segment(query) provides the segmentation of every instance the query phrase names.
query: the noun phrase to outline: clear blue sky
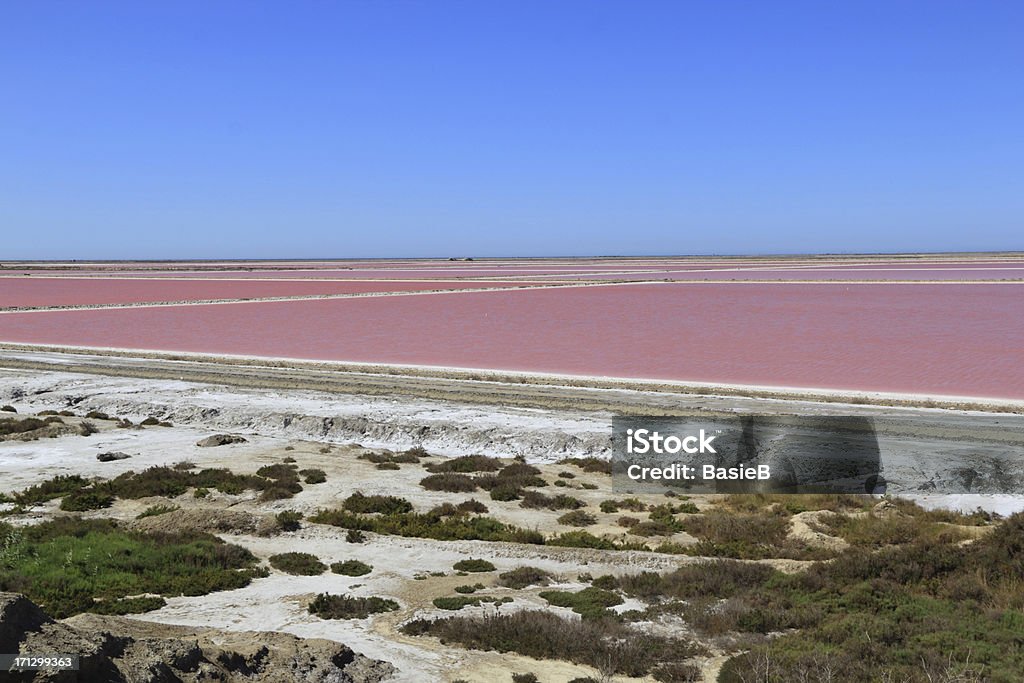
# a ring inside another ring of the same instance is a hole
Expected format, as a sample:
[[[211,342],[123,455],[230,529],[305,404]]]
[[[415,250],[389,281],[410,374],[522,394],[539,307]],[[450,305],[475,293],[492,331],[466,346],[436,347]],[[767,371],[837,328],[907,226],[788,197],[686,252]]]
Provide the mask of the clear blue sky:
[[[148,258],[448,256],[1024,249],[1024,2],[1006,1],[750,2],[465,1],[437,2],[9,2],[0,13],[0,258]]]

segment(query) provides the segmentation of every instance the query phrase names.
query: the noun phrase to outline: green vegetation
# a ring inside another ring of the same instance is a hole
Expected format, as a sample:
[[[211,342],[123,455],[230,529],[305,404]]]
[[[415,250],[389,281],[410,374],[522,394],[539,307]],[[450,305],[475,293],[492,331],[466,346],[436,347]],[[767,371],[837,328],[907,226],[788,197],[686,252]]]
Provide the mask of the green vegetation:
[[[827,559],[835,555],[831,551],[807,545],[799,541],[788,538],[790,523],[788,513],[775,509],[758,513],[734,513],[722,510],[712,510],[700,515],[689,516],[680,521],[681,529],[701,540],[697,544],[685,547],[686,554],[709,557],[724,557],[742,559],[784,558],[814,560]],[[632,534],[642,525],[638,525],[631,529]]]
[[[148,507],[136,517],[140,519],[164,514],[181,509],[177,506],[173,505],[163,505],[161,504]]]
[[[547,571],[534,567],[526,566],[522,566],[512,570],[499,574],[499,579],[498,583],[503,586],[515,589],[522,589],[532,585],[548,585],[551,576]]]
[[[557,520],[559,524],[570,526],[574,526],[581,527],[590,526],[596,523],[597,519],[594,515],[582,510],[574,510],[560,516]]]
[[[558,461],[558,464],[569,465],[573,465],[581,469],[586,472],[596,472],[611,475],[611,461],[604,459],[593,457],[582,457],[580,458],[568,458]]]
[[[478,540],[544,544],[543,534],[502,523],[490,517],[473,517],[465,515],[447,516],[433,511],[425,513],[406,513],[375,516],[354,514],[343,510],[321,510],[312,517],[311,521],[350,529],[409,537],[430,538],[437,540]]]
[[[607,608],[621,604],[623,600],[617,593],[597,587],[592,586],[577,592],[557,591],[545,591],[540,593],[540,597],[546,600],[551,605],[570,608],[585,619],[595,619],[610,616]]]
[[[332,595],[322,592],[309,605],[308,611],[313,614],[323,619],[360,619],[368,617],[372,614],[397,610],[400,606],[394,600],[375,597],[355,597],[344,595]]]
[[[269,562],[272,567],[283,572],[294,575],[314,576],[320,575],[328,568],[312,554],[300,552],[289,552],[287,553],[273,555],[269,557]]]
[[[444,460],[424,467],[430,473],[444,473],[448,472],[461,473],[490,472],[496,471],[502,468],[502,464],[499,459],[481,455],[468,455]]]
[[[471,649],[515,653],[539,659],[559,659],[590,666],[612,673],[641,677],[649,673],[664,662],[672,662],[702,654],[703,650],[688,640],[666,638],[638,632],[611,619],[565,619],[546,611],[524,610],[509,614],[489,615],[466,617],[455,616],[434,620],[416,619],[401,628],[408,636],[432,635],[447,643],[457,643]]]
[[[111,506],[115,498],[108,494],[87,488],[75,491],[68,494],[62,499],[60,506],[61,510],[73,512],[81,512],[100,509]]]
[[[399,497],[376,495],[367,496],[358,491],[347,498],[342,505],[343,509],[353,513],[372,514],[377,513],[388,515],[408,513],[413,510],[412,504],[407,500]]]
[[[471,492],[477,490],[478,487],[476,481],[471,477],[464,474],[446,472],[446,473],[431,474],[421,480],[419,485],[428,490],[454,492]]]
[[[330,565],[331,571],[336,574],[351,576],[360,576],[368,574],[372,571],[372,566],[357,560],[349,560],[342,562],[335,562]]]
[[[275,518],[279,527],[282,531],[289,532],[297,531],[300,527],[300,523],[304,516],[301,512],[289,510],[285,510],[277,514]]]
[[[326,474],[322,469],[311,468],[307,469],[303,469],[298,471],[299,476],[303,477],[305,483],[312,485],[327,482]]]
[[[150,534],[124,530],[111,520],[84,520],[74,517],[63,517],[37,525],[17,528],[0,523],[0,590],[23,593],[57,619],[96,609],[97,600],[108,604],[126,597],[149,593],[164,596],[203,595],[213,591],[241,588],[260,574],[255,557],[244,548],[228,544],[209,534],[192,532]],[[123,608],[146,605],[142,603],[122,603]]]
[[[446,610],[455,611],[459,610],[467,606],[478,606],[482,603],[504,604],[513,602],[513,598],[507,596],[501,598],[489,596],[476,596],[472,597],[461,595],[459,596],[440,597],[433,600],[432,603],[437,608]]]
[[[495,566],[488,561],[481,559],[468,559],[456,562],[453,567],[456,571],[473,572],[475,573],[495,571]]]
[[[478,583],[473,585],[461,585],[454,588],[454,592],[462,594],[471,594],[477,591],[485,588],[484,584]]]
[[[519,506],[526,508],[542,508],[552,510],[573,510],[584,507],[585,503],[577,498],[564,494],[558,494],[554,496],[549,496],[537,491],[525,491],[522,495],[522,501]]]

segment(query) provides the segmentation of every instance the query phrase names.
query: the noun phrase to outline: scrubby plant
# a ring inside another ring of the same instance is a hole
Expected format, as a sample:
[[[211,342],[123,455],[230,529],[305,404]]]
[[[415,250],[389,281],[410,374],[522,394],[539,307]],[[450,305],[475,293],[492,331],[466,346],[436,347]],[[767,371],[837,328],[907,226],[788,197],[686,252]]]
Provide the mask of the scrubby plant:
[[[478,573],[495,571],[495,567],[491,562],[481,559],[467,559],[456,562],[452,568],[458,571],[473,572]]]
[[[583,510],[574,510],[560,516],[557,521],[562,525],[582,527],[590,526],[596,523],[597,520],[595,516]]]
[[[124,530],[111,520],[88,520],[67,516],[36,525],[16,528],[0,523],[0,590],[23,593],[55,618],[63,618],[81,612],[105,609],[97,601],[110,605],[126,597],[147,594],[170,596],[185,595],[196,596],[219,590],[242,588],[261,572],[254,568],[257,559],[246,549],[226,543],[214,536],[200,532],[150,533]],[[149,608],[147,602],[124,602],[121,607]]]
[[[538,585],[542,586],[547,585],[550,581],[551,576],[549,572],[539,568],[527,566],[522,566],[515,569],[499,574],[498,581],[499,585],[515,589],[522,589],[532,585]]]
[[[111,506],[115,498],[108,493],[90,488],[78,490],[70,493],[63,497],[60,505],[60,509],[65,511],[80,512],[105,508]]]
[[[328,568],[312,554],[301,552],[289,552],[270,556],[268,561],[272,567],[288,574],[309,576],[320,575]]]
[[[393,600],[377,597],[355,597],[344,595],[334,595],[323,593],[316,596],[309,606],[308,611],[313,614],[323,619],[361,619],[377,613],[393,611],[399,609],[398,603]]]
[[[361,543],[365,542],[366,538],[362,531],[358,529],[348,529],[346,536],[346,541],[350,543]]]
[[[432,474],[424,478],[420,481],[420,485],[427,490],[455,492],[470,492],[474,491],[478,488],[477,483],[473,478],[464,474],[449,472]]]
[[[302,512],[291,510],[286,510],[278,513],[275,517],[277,524],[282,531],[289,532],[297,531],[301,525],[301,521],[304,516]]]
[[[413,511],[413,506],[408,500],[394,496],[374,495],[368,496],[358,491],[348,497],[342,504],[343,509],[356,513],[367,514],[378,513],[388,515],[399,513],[407,513]]]
[[[623,600],[617,593],[592,586],[577,592],[559,591],[545,591],[540,593],[540,597],[548,601],[551,605],[570,608],[585,619],[593,619],[608,616],[607,608],[621,604]]]
[[[137,519],[141,519],[149,517],[162,515],[180,509],[179,506],[158,504],[147,508],[137,516]]]
[[[461,473],[492,472],[502,469],[502,464],[499,459],[481,455],[468,455],[440,461],[426,466],[427,471],[433,473]]]
[[[326,482],[327,479],[326,474],[322,469],[311,468],[299,470],[298,474],[303,477],[306,484],[318,484]]]
[[[559,461],[558,464],[573,465],[578,467],[586,472],[596,472],[611,475],[611,461],[604,459],[593,457],[581,457],[579,458],[566,458]]]
[[[336,562],[331,564],[330,568],[333,573],[350,576],[360,576],[368,574],[372,571],[372,566],[357,560],[348,560],[343,562]]]

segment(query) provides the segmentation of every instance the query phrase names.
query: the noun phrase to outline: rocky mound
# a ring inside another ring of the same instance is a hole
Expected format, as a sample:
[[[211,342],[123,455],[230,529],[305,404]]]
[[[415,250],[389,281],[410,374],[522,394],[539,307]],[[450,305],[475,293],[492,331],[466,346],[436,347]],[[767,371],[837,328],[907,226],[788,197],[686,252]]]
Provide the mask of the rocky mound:
[[[324,640],[299,638],[281,633],[229,632],[153,624],[125,618],[80,615],[63,622],[53,621],[28,599],[18,594],[0,592],[0,652],[31,654],[78,654],[79,671],[10,673],[5,680],[41,682],[46,681],[109,681],[113,683],[162,683],[172,681],[235,681],[260,682],[298,680],[319,683],[377,683],[390,677],[394,669],[389,663],[367,658],[340,644]]]
[[[197,442],[196,446],[203,447],[213,447],[238,443],[244,443],[248,440],[241,436],[226,434],[217,434],[205,438]]]

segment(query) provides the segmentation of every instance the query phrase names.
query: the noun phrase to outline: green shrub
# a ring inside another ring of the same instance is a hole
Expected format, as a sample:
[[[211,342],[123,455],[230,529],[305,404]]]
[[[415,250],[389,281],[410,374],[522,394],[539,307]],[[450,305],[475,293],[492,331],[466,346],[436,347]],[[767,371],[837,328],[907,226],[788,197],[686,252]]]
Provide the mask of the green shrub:
[[[109,420],[111,419],[109,415],[103,412],[94,410],[86,413],[85,418],[90,419]]]
[[[312,468],[310,469],[305,469],[299,470],[298,474],[303,477],[306,484],[317,484],[327,482],[326,473],[321,469]]]
[[[142,426],[156,426],[160,424],[160,420],[154,417],[148,417],[139,423]]]
[[[199,532],[149,533],[123,530],[112,520],[85,520],[69,516],[27,527],[13,528],[0,522],[0,590],[23,593],[55,618],[64,618],[80,612],[97,610],[97,600],[110,604],[130,596],[149,594],[168,596],[187,595],[196,596],[218,591],[245,587],[260,572],[254,568],[257,559],[246,549],[226,543],[214,536]],[[122,605],[142,606],[141,602]]]
[[[470,492],[474,491],[478,488],[477,483],[474,479],[464,474],[445,472],[446,473],[431,474],[420,481],[420,485],[427,490],[454,492]]]
[[[90,489],[82,489],[68,494],[63,498],[60,505],[60,509],[65,511],[80,512],[105,508],[110,507],[114,501],[114,497],[110,494]]]
[[[298,530],[301,525],[300,523],[304,516],[302,512],[290,510],[285,510],[277,514],[275,518],[281,530],[288,532],[293,532]]]
[[[582,457],[580,458],[568,458],[560,460],[558,464],[574,465],[586,472],[596,472],[611,475],[611,461],[604,459],[593,457]]]
[[[161,515],[181,509],[174,505],[166,505],[158,504],[147,508],[137,516],[137,519]]]
[[[502,468],[502,464],[499,459],[481,455],[468,455],[444,460],[427,466],[426,471],[433,473],[458,473],[491,472],[496,471]]]
[[[577,498],[564,494],[558,494],[554,496],[549,496],[537,491],[525,491],[520,506],[526,508],[542,508],[552,510],[574,510],[584,507],[585,503]]]
[[[358,491],[348,497],[342,504],[343,509],[356,513],[367,514],[378,513],[388,515],[399,513],[407,513],[413,511],[413,506],[408,500],[398,497],[379,495],[368,496]]]
[[[332,595],[323,592],[317,596],[308,607],[309,612],[323,619],[361,619],[377,613],[393,611],[399,609],[398,603],[393,600],[376,597],[355,597],[344,595]]]
[[[465,594],[471,594],[476,592],[476,591],[484,588],[483,584],[478,584],[472,585],[463,585],[457,586],[453,589],[456,593]]]
[[[320,575],[328,568],[312,554],[300,552],[289,552],[270,556],[268,561],[272,567],[287,574],[309,576]]]
[[[595,516],[582,510],[574,510],[562,515],[558,518],[558,522],[563,525],[576,526],[580,527],[593,525],[597,521]]]
[[[540,593],[540,597],[548,601],[552,605],[562,607],[568,607],[586,619],[594,619],[607,616],[608,612],[607,608],[621,604],[623,600],[619,595],[611,591],[592,586],[577,592],[555,591],[545,591]]]
[[[499,485],[491,489],[489,495],[494,501],[505,502],[519,499],[522,493],[522,489],[512,485]]]
[[[357,560],[348,560],[343,562],[336,562],[331,564],[330,568],[333,573],[350,576],[360,576],[368,574],[372,571],[372,566]]]
[[[456,562],[452,568],[458,571],[473,572],[477,573],[482,572],[488,572],[495,571],[495,566],[488,561],[481,559],[469,559]]]
[[[547,571],[534,567],[526,566],[522,566],[515,569],[499,574],[499,585],[515,589],[522,589],[532,585],[539,585],[543,586],[548,584],[551,576]]]
[[[15,500],[21,505],[31,506],[57,498],[79,490],[89,485],[89,481],[78,475],[57,475],[51,479],[30,487],[21,492],[14,495]]]
[[[356,529],[349,529],[346,534],[346,541],[350,543],[363,543],[366,539],[364,534],[360,530]]]
[[[101,601],[94,604],[88,611],[96,614],[109,615],[122,615],[142,613],[162,608],[166,605],[166,601],[162,597],[145,596],[106,601]]]
[[[399,464],[392,462],[384,462],[376,465],[376,469],[381,470],[400,470],[401,468]]]
[[[686,640],[672,639],[634,631],[610,619],[567,619],[543,610],[522,610],[509,614],[464,617],[457,616],[432,620],[419,619],[408,622],[400,629],[407,635],[432,635],[447,643],[457,643],[471,649],[512,652],[537,659],[565,660],[628,676],[642,677],[662,662],[689,658],[702,653],[703,649]]]

